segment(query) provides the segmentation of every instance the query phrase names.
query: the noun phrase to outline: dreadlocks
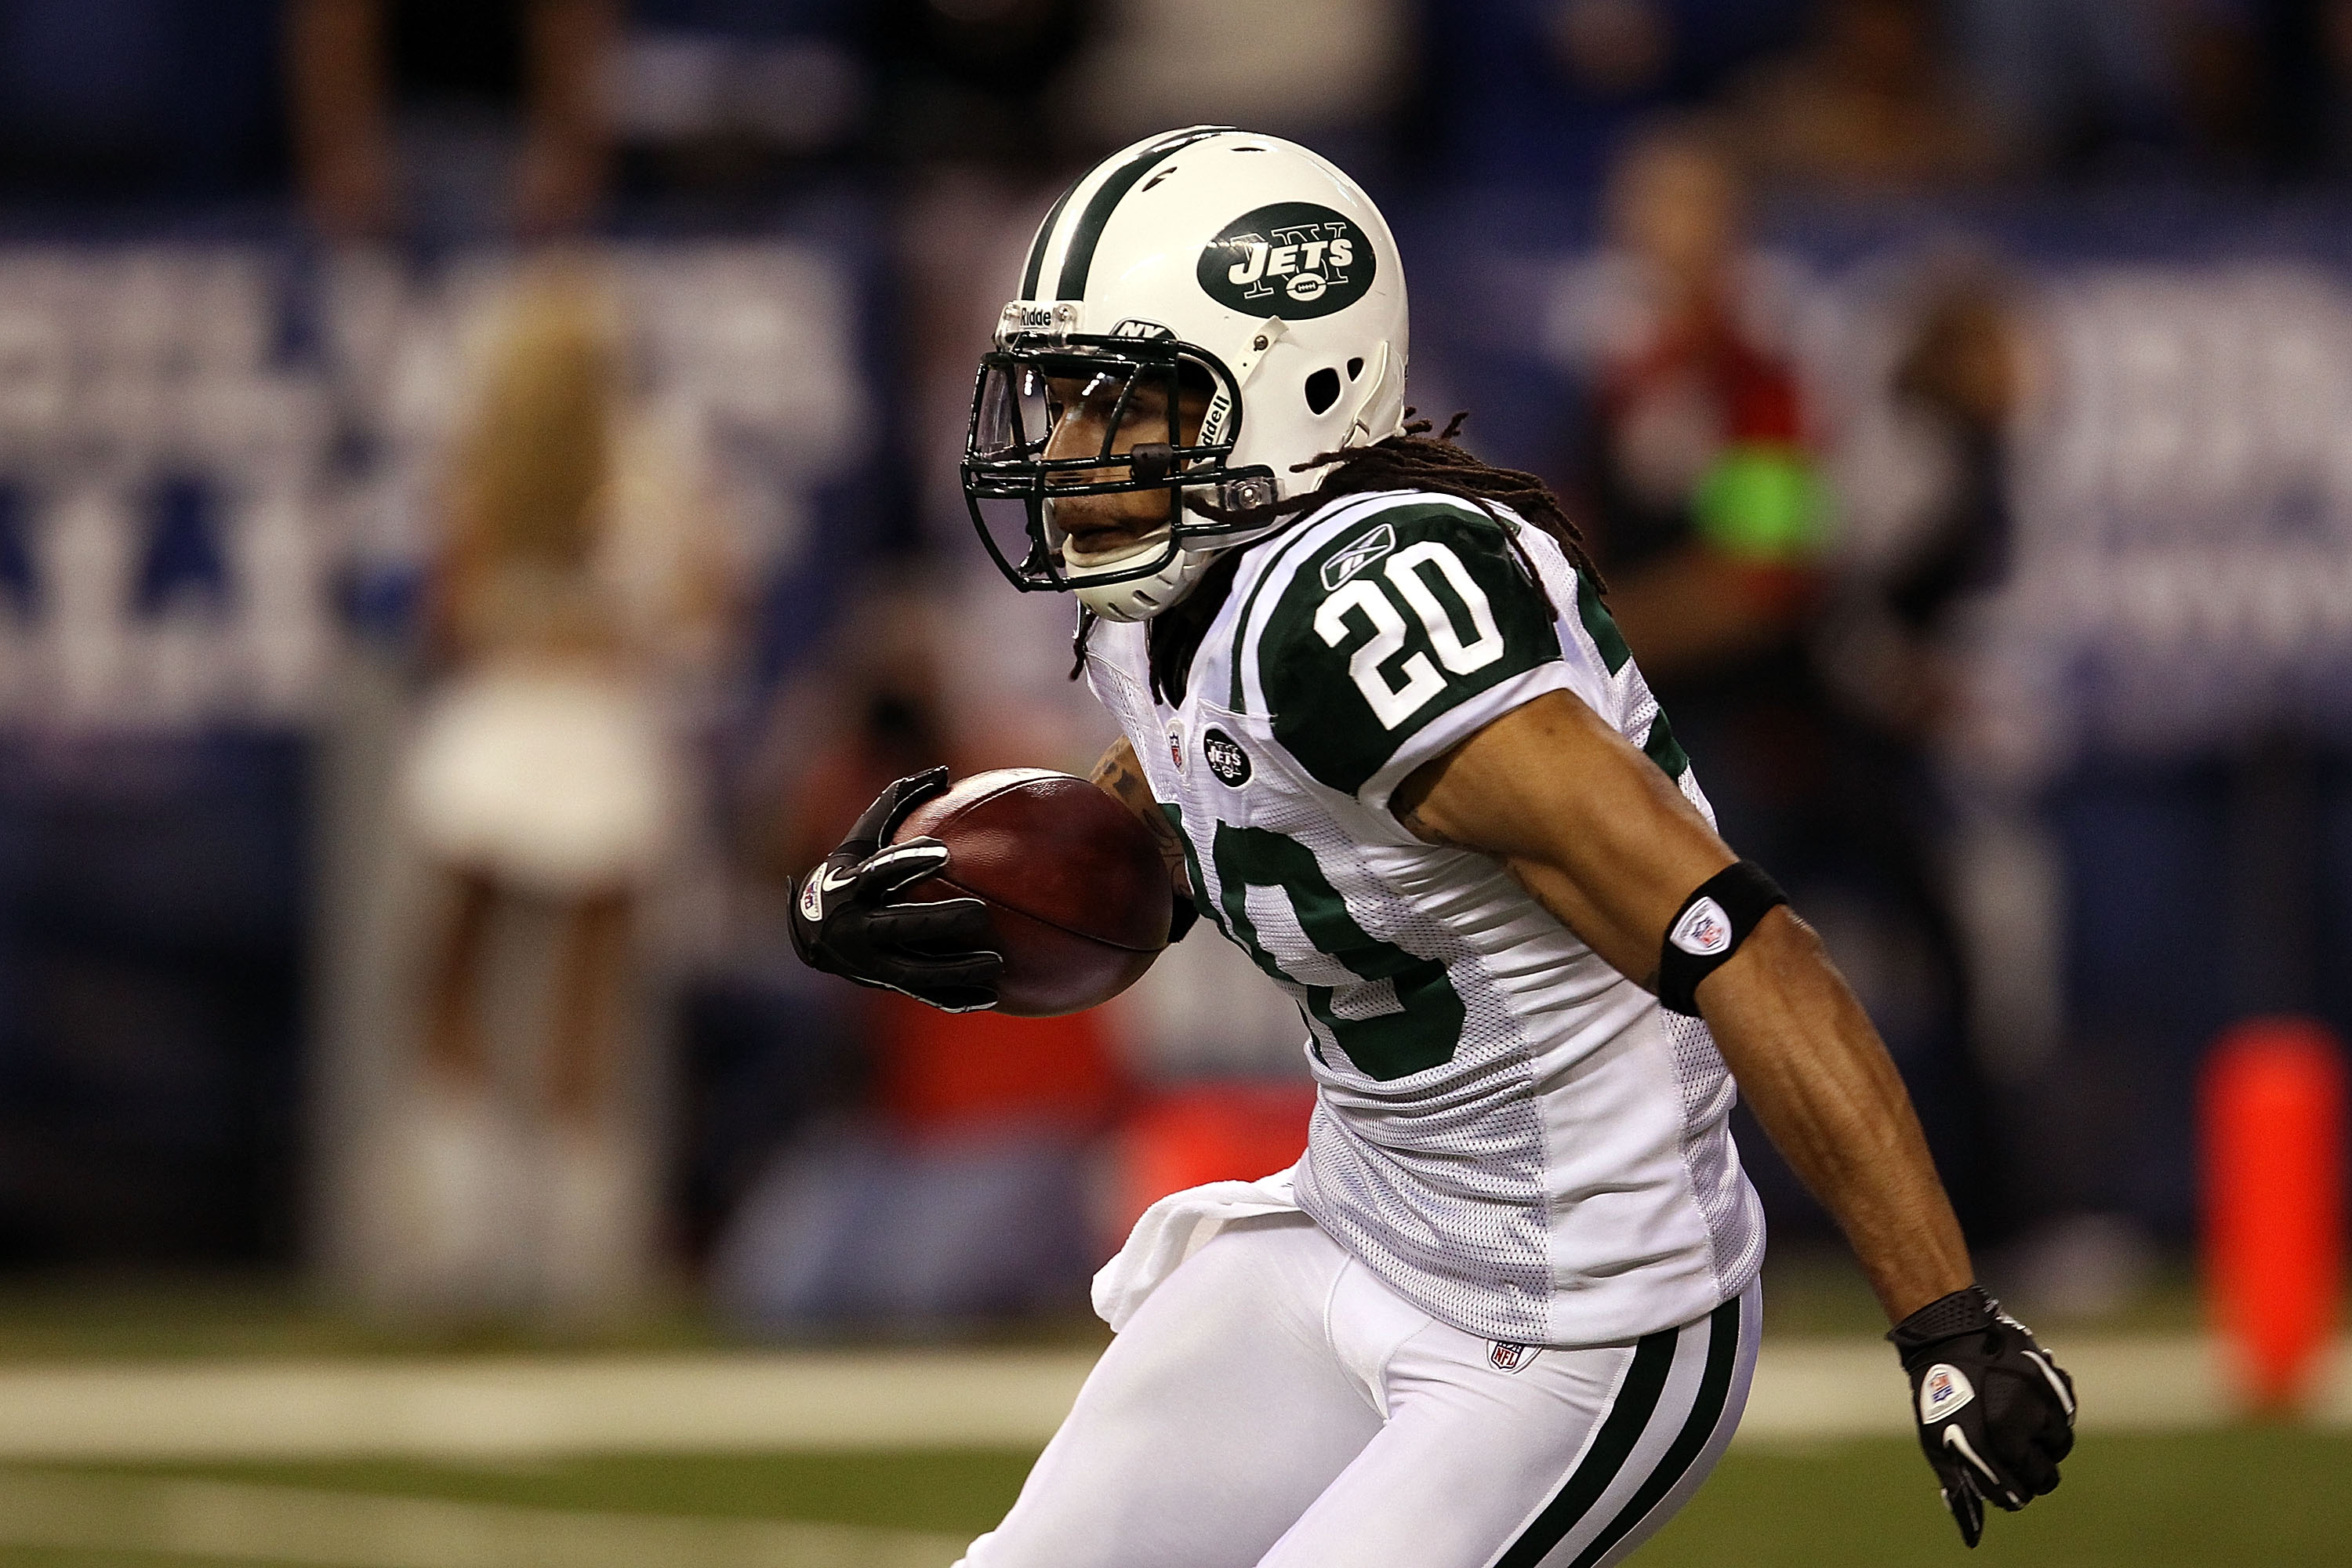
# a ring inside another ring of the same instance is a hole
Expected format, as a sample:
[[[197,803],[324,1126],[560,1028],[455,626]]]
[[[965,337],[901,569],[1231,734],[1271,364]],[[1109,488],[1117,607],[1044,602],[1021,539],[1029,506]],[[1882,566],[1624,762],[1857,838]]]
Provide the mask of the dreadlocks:
[[[1292,467],[1295,472],[1331,465],[1330,474],[1314,489],[1259,508],[1232,510],[1196,501],[1195,509],[1222,521],[1253,526],[1295,519],[1341,495],[1398,489],[1427,490],[1469,500],[1515,531],[1494,510],[1502,505],[1556,540],[1574,567],[1599,589],[1601,582],[1581,534],[1547,484],[1534,474],[1491,467],[1454,442],[1467,414],[1458,413],[1433,438],[1431,420],[1413,419],[1409,408],[1403,433],[1373,445],[1323,453]],[[1180,603],[1150,620],[1149,630],[1150,674],[1154,695],[1171,705],[1181,702],[1191,661],[1229,593],[1247,545],[1226,551]],[[1073,679],[1080,672],[1091,617],[1081,616]]]

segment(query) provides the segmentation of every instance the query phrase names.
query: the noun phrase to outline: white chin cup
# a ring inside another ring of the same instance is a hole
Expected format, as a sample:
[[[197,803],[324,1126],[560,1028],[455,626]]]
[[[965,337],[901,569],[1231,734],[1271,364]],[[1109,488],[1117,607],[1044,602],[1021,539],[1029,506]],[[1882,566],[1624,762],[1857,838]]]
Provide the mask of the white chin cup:
[[[1081,605],[1104,620],[1124,623],[1146,620],[1178,603],[1212,562],[1216,552],[1176,549],[1159,570],[1148,575],[1114,582],[1091,584],[1087,579],[1131,569],[1166,552],[1169,544],[1164,535],[1117,554],[1088,559],[1082,564],[1072,560],[1066,540],[1063,547],[1066,575]]]

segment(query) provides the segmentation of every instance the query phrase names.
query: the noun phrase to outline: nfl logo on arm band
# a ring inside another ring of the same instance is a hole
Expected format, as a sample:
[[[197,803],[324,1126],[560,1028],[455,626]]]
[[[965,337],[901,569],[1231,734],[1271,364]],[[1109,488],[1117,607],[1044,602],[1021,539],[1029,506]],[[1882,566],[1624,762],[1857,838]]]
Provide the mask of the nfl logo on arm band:
[[[1700,897],[1688,906],[1669,932],[1668,940],[1677,948],[1697,958],[1711,959],[1726,952],[1732,941],[1730,921],[1721,906],[1713,898]]]
[[[1709,879],[1688,896],[1670,925],[1663,944],[1656,993],[1663,1007],[1694,1017],[1700,1014],[1695,996],[1697,984],[1733,955],[1763,915],[1777,905],[1788,903],[1786,895],[1760,867],[1744,858]]]

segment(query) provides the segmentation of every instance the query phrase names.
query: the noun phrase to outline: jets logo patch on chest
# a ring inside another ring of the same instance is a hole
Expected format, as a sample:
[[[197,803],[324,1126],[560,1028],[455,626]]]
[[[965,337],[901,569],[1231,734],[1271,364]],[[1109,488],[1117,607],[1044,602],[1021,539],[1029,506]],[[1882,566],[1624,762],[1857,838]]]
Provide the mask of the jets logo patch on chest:
[[[1211,772],[1222,784],[1237,788],[1245,784],[1251,776],[1252,767],[1246,752],[1222,730],[1212,728],[1202,735],[1201,742],[1202,754]]]

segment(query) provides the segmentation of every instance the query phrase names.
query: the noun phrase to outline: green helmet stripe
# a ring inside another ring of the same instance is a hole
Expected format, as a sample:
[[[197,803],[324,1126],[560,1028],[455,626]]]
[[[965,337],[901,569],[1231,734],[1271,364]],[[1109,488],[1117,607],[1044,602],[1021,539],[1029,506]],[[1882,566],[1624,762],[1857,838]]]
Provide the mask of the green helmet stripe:
[[[1201,126],[1172,133],[1153,142],[1112,173],[1096,190],[1081,214],[1064,255],[1055,299],[1082,300],[1096,247],[1110,216],[1126,195],[1161,158],[1196,142],[1233,131],[1229,126]],[[1045,236],[1041,234],[1039,247],[1033,258],[1033,268],[1043,258]]]
[[[1037,230],[1027,261],[1018,299],[1033,300],[1041,277],[1045,254],[1053,232],[1070,199],[1084,180],[1083,176],[1063,191]]]

